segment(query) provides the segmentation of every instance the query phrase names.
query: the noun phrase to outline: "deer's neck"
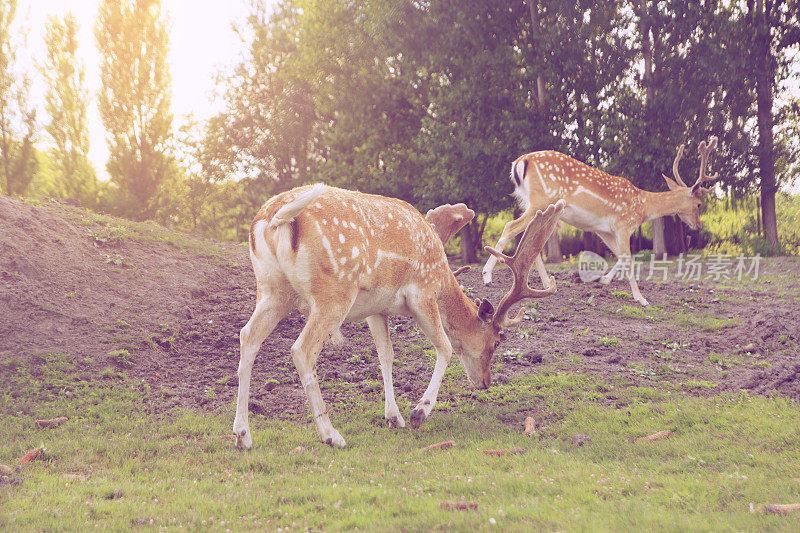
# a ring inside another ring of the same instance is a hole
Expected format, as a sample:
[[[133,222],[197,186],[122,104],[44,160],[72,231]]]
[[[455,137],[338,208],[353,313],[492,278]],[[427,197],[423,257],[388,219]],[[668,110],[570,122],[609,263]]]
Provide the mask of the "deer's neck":
[[[440,313],[445,330],[455,350],[465,332],[473,331],[477,320],[477,307],[464,293],[455,277],[451,274],[438,300]]]
[[[657,192],[641,191],[642,199],[644,222],[652,220],[664,216],[669,216],[674,215],[680,212],[685,198],[685,192],[681,189],[663,192]]]

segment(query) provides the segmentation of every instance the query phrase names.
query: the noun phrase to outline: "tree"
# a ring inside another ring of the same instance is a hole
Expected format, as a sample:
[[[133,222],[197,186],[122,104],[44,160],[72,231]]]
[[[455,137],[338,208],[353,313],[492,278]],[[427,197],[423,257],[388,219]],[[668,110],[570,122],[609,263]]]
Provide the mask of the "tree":
[[[483,224],[488,216],[513,205],[508,193],[511,187],[508,176],[511,161],[528,146],[537,144],[543,130],[537,120],[530,120],[527,96],[529,81],[523,73],[517,40],[528,12],[524,5],[509,6],[507,2],[439,2],[432,2],[427,16],[430,27],[437,29],[429,46],[429,55],[421,67],[431,73],[427,108],[415,141],[421,173],[414,186],[423,210],[442,203],[465,202],[478,214],[475,220],[461,231],[462,255],[466,262],[477,262],[476,249],[481,242]]]
[[[19,45],[12,34],[12,27],[16,14],[17,0],[0,0],[0,194],[20,195],[25,193],[36,172],[37,160],[34,145],[36,129],[36,110],[28,102],[30,79],[26,73],[22,74],[17,72],[17,52]]]
[[[78,59],[78,24],[71,12],[61,20],[52,16],[47,24],[45,37],[46,55],[41,71],[47,83],[48,91],[45,96],[45,107],[51,119],[45,128],[55,144],[51,154],[55,180],[59,183],[62,196],[76,200],[88,208],[94,206],[97,199],[97,180],[95,172],[88,158],[89,148],[88,122],[87,118],[88,92],[85,85],[85,69]]]
[[[227,108],[208,121],[202,150],[197,156],[209,183],[221,183],[231,179],[247,181],[248,190],[260,192],[243,195],[251,212],[269,196],[300,184],[309,179],[310,136],[316,120],[309,83],[293,73],[288,63],[298,60],[298,48],[302,43],[296,39],[299,11],[292,1],[279,2],[271,16],[266,1],[255,0],[246,21],[235,28],[246,50],[242,61],[228,73],[220,75],[218,83]],[[193,184],[200,188],[200,181]]]
[[[163,201],[159,199],[162,184],[171,180],[176,168],[174,161],[168,150],[172,118],[170,111],[170,78],[166,60],[168,51],[168,23],[162,13],[160,0],[104,0],[100,7],[95,35],[101,58],[101,90],[99,96],[99,106],[101,118],[109,134],[110,157],[107,168],[112,181],[118,188],[118,204],[110,206],[121,214],[137,219],[146,219],[154,217]]]
[[[748,41],[752,66],[751,77],[755,80],[757,112],[758,146],[757,150],[760,179],[761,209],[765,239],[773,246],[778,246],[778,234],[775,207],[775,196],[779,188],[775,171],[776,150],[774,136],[774,97],[781,80],[788,75],[787,60],[784,54],[785,49],[800,44],[800,2],[792,0],[747,0],[743,22],[749,37]]]

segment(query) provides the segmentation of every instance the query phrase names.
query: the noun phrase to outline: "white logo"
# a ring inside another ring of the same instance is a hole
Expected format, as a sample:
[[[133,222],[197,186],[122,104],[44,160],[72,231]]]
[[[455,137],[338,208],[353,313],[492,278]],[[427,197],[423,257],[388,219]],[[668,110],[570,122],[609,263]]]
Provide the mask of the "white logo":
[[[582,251],[578,258],[578,271],[580,279],[585,283],[594,282],[601,278],[608,269],[608,263],[602,256],[590,251]]]

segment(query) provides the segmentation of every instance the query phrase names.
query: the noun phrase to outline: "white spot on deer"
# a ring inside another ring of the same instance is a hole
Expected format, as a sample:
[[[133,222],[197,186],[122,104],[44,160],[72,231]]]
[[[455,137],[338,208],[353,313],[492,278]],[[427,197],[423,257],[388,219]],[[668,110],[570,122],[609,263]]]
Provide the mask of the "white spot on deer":
[[[338,271],[338,269],[332,250],[330,242],[327,237],[323,235],[322,238],[322,245],[325,250],[334,269],[334,272]]]
[[[340,243],[344,243],[345,242],[345,238],[343,234],[341,233],[339,233],[339,239]]]
[[[346,263],[347,259],[346,257],[341,257],[339,261],[340,264],[343,265]]]
[[[339,221],[337,217],[334,217],[333,219],[334,225],[338,225]]]
[[[359,254],[359,252],[358,248],[354,246],[352,250],[352,258],[356,258]]]

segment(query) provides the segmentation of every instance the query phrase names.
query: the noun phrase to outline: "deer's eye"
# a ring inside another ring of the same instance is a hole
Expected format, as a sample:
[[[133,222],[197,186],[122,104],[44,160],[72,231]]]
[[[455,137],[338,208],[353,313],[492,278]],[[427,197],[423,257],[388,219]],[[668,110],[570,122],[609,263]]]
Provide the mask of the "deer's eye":
[[[494,345],[494,349],[497,349],[500,345],[500,341],[498,340],[499,341],[495,341]]]

